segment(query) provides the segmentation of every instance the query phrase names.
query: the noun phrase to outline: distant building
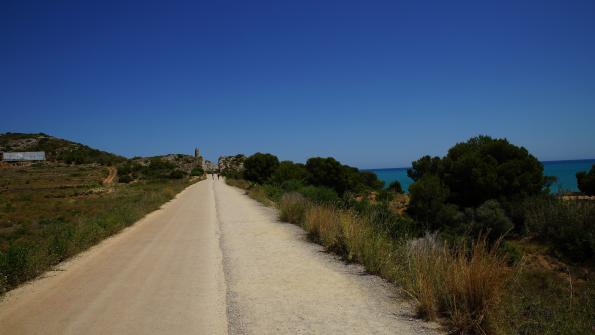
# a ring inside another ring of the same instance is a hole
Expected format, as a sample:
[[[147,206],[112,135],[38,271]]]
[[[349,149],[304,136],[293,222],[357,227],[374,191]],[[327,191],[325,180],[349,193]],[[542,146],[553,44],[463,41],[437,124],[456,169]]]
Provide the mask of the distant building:
[[[33,161],[43,161],[46,159],[45,152],[41,151],[42,152],[6,152],[2,153],[2,160],[6,162],[10,162]]]

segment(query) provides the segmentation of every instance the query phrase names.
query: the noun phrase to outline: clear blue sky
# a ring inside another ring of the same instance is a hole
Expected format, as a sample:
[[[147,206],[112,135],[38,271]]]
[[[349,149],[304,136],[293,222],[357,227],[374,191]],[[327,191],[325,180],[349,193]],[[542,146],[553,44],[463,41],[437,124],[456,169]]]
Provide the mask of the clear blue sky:
[[[161,154],[172,152],[190,153],[198,145],[210,160],[223,154],[273,152],[283,159],[302,161],[311,156],[333,156],[346,163],[364,168],[404,166],[424,154],[443,155],[450,146],[480,133],[505,138],[524,146],[542,160],[595,158],[595,0],[405,1],[161,1],[2,1],[0,5],[0,132],[44,132],[128,156]]]

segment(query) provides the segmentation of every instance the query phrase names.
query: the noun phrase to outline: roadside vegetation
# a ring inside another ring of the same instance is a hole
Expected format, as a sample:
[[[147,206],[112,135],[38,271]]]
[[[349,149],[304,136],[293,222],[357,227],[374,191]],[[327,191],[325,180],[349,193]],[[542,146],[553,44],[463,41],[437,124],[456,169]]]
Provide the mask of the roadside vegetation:
[[[586,195],[591,196],[595,195],[595,165],[593,165],[589,171],[584,171],[576,173],[577,183],[580,191]]]
[[[194,168],[190,174],[180,169],[178,165],[160,158],[149,159],[147,164],[140,163],[63,140],[52,138],[44,134],[2,134],[0,138],[0,143],[6,151],[8,145],[20,150],[45,150],[56,144],[48,158],[53,160],[25,165],[0,164],[0,295],[26,281],[36,277],[61,262],[92,246],[132,224],[148,213],[157,209],[190,184],[205,177],[201,168]],[[119,183],[103,184],[111,165],[117,165]],[[82,154],[80,159],[61,159],[65,157],[77,157]],[[71,150],[73,146],[80,149]]]
[[[506,140],[481,136],[453,146],[445,157],[423,157],[413,163],[409,173],[415,182],[410,187],[409,201],[404,208],[393,204],[403,198],[401,186],[394,183],[387,188],[372,174],[344,165],[332,158],[311,158],[304,164],[280,161],[273,155],[259,153],[245,159],[243,175],[235,171],[226,180],[229,184],[245,189],[249,195],[261,202],[278,207],[280,220],[300,225],[312,240],[349,261],[362,264],[368,272],[379,275],[402,288],[403,294],[412,300],[420,317],[442,322],[449,331],[464,334],[592,334],[595,317],[594,257],[595,243],[595,203],[591,201],[567,201],[549,193],[548,184],[551,179],[543,175],[543,167],[526,149],[512,145]]]

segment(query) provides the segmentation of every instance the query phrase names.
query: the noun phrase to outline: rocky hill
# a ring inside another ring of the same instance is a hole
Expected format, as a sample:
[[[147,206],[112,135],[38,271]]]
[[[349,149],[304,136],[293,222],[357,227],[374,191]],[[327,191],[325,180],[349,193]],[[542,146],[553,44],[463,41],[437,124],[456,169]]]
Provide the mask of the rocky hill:
[[[58,138],[42,133],[33,134],[19,133],[9,133],[0,134],[0,152],[37,151],[44,151],[48,161],[72,164],[89,164],[114,165],[126,161],[124,157],[96,149],[90,147],[82,144]]]
[[[223,156],[219,157],[218,161],[219,169],[223,175],[231,177],[238,177],[242,173],[244,166],[244,162],[246,157],[242,154],[239,154],[234,156]]]

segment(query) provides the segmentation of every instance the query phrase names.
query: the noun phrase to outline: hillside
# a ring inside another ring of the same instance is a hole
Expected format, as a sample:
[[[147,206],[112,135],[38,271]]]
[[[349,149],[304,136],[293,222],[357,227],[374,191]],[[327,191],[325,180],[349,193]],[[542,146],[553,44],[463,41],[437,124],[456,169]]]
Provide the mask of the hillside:
[[[82,144],[58,138],[42,133],[33,134],[21,133],[9,133],[0,134],[0,152],[29,151],[45,151],[47,161],[60,162],[71,164],[90,164],[113,165],[126,161],[124,157],[96,149],[90,147]]]

